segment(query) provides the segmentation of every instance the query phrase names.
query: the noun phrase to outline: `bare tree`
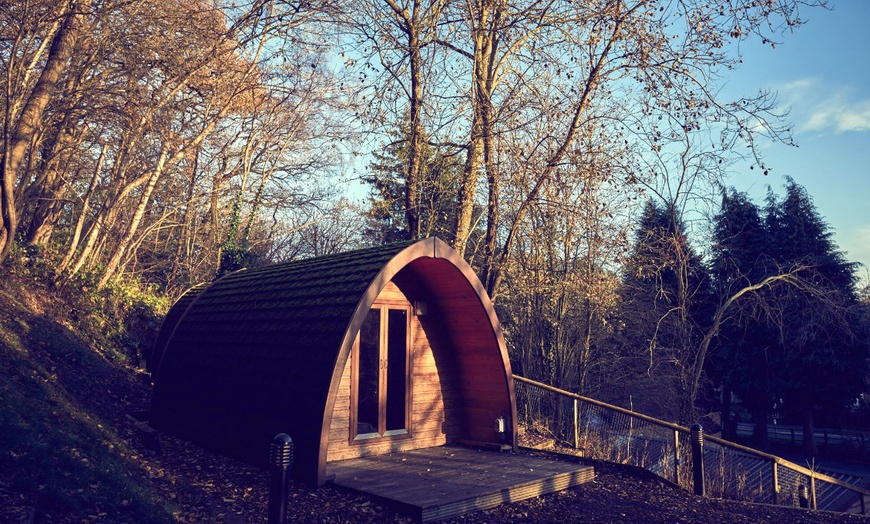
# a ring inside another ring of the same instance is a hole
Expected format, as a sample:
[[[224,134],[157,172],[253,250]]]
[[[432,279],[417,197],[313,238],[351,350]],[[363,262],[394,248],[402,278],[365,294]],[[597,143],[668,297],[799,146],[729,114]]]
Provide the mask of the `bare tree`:
[[[360,65],[362,95],[369,100],[361,115],[368,128],[389,130],[381,126],[385,123],[408,129],[401,137],[407,141],[407,155],[403,173],[404,220],[409,237],[418,238],[422,233],[420,215],[424,147],[423,140],[430,134],[427,130],[427,105],[432,105],[430,94],[435,74],[433,68],[438,50],[434,45],[447,2],[440,0],[429,1],[409,0],[370,0],[348,6],[341,26],[348,48],[344,53],[357,57],[348,61]],[[430,115],[434,107],[428,107]]]
[[[211,278],[226,236],[227,202],[238,202],[241,231],[252,238],[280,228],[281,210],[323,198],[312,178],[325,179],[340,160],[331,146],[344,136],[340,118],[327,116],[341,111],[340,80],[331,75],[321,17],[332,5],[295,6],[280,2],[207,3],[170,0],[136,0],[132,2],[71,3],[31,2],[4,12],[2,70],[5,76],[3,164],[3,250],[12,248],[12,230],[26,224],[25,242],[41,247],[41,256],[56,257],[60,282],[89,271],[101,287],[127,267],[165,279]]]
[[[625,212],[636,195],[637,188],[615,183],[614,172],[622,169],[621,160],[625,152],[615,143],[612,148],[603,147],[606,137],[592,134],[580,141],[572,162],[550,180],[529,212],[518,237],[516,249],[505,272],[505,294],[500,304],[509,327],[507,331],[510,345],[521,364],[523,373],[566,389],[583,393],[599,392],[602,382],[611,381],[622,357],[611,351],[610,339],[616,303],[617,272],[628,251],[629,229],[633,223]],[[518,190],[517,195],[506,193],[506,203],[524,196],[524,190]],[[511,167],[508,172],[523,173],[522,166]]]
[[[9,254],[13,245],[19,222],[19,210],[15,197],[19,177],[33,139],[39,131],[41,121],[48,105],[58,88],[61,76],[67,67],[74,50],[84,15],[90,8],[91,0],[81,0],[54,5],[50,2],[28,5],[22,16],[38,23],[36,29],[12,19],[5,20],[5,38],[10,44],[10,52],[4,61],[5,82],[4,97],[3,139],[0,157],[0,246],[0,261],[4,260]]]
[[[597,4],[560,47],[571,61],[553,64],[561,74],[580,81],[565,90],[560,105],[567,108],[561,130],[549,135],[534,152],[541,154],[540,169],[524,200],[519,204],[492,264],[493,270],[486,284],[492,295],[497,295],[501,263],[509,257],[517,228],[546,182],[561,165],[583,126],[589,125],[592,107],[610,95],[621,97],[622,111],[610,114],[624,123],[639,120],[650,130],[661,116],[679,119],[679,130],[715,129],[719,134],[715,149],[720,152],[729,150],[740,140],[752,146],[755,139],[751,129],[751,122],[765,121],[768,136],[789,141],[788,129],[778,125],[772,110],[775,101],[769,93],[729,103],[718,99],[714,87],[719,72],[735,66],[740,56],[728,56],[727,41],[745,39],[751,34],[769,41],[777,36],[765,33],[770,28],[788,30],[800,23],[798,7],[806,4],[799,2],[780,4],[771,9],[753,5],[725,6],[686,1],[668,5],[645,1],[631,2],[616,1]],[[635,126],[624,130],[625,136],[655,149],[657,140],[668,140],[671,136],[637,135]],[[667,29],[679,23],[684,27],[678,39],[669,34]],[[626,83],[629,79],[642,87],[635,91]]]

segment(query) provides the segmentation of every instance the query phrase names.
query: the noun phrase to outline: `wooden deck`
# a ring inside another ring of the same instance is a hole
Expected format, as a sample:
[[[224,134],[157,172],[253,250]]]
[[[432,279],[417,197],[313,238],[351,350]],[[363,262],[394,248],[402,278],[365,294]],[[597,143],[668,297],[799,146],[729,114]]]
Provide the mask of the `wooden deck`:
[[[592,480],[594,476],[593,467],[514,454],[486,451],[463,447],[445,446],[328,463],[327,473],[336,485],[373,496],[420,522],[428,522],[457,516],[566,489]]]

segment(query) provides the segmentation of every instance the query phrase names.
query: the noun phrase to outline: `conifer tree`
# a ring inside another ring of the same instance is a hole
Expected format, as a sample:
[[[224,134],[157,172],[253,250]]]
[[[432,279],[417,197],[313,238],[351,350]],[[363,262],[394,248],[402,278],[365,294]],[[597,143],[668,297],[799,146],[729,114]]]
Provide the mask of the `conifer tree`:
[[[711,306],[708,273],[686,239],[682,220],[671,207],[659,205],[651,201],[646,204],[631,256],[626,266],[620,293],[622,318],[619,341],[624,353],[632,355],[636,402],[643,408],[686,425],[695,419],[695,396],[697,392],[692,382],[696,365],[703,365],[698,359],[697,349],[710,318]]]
[[[819,214],[805,188],[788,179],[784,199],[769,198],[766,210],[766,220],[772,257],[781,266],[800,265],[808,268],[800,287],[791,286],[780,289],[777,298],[781,304],[781,324],[778,331],[782,365],[777,372],[777,386],[788,406],[800,413],[803,423],[805,453],[813,456],[818,453],[813,437],[816,416],[820,412],[842,412],[861,391],[867,368],[868,348],[860,320],[855,264],[848,262],[833,240],[827,224]]]
[[[421,162],[416,180],[418,186],[413,193],[417,199],[415,203],[417,224],[415,231],[411,232],[406,217],[406,173],[409,160],[409,142],[407,126],[403,126],[393,134],[395,140],[373,155],[375,160],[370,166],[370,174],[362,178],[362,182],[370,187],[369,199],[370,205],[367,215],[366,236],[376,243],[387,243],[410,239],[418,235],[422,238],[434,235],[447,238],[455,204],[456,187],[461,171],[461,166],[458,158],[445,153],[425,143],[425,135],[419,152]]]
[[[763,213],[745,195],[733,192],[725,196],[714,226],[713,269],[717,291],[722,301],[742,297],[738,305],[732,305],[725,316],[716,313],[721,322],[710,368],[725,388],[736,392],[755,420],[755,444],[767,448],[767,423],[775,403],[784,406],[782,411],[798,414],[804,425],[804,452],[813,456],[818,452],[812,437],[817,413],[842,412],[861,390],[862,380],[866,376],[868,349],[865,323],[861,321],[853,263],[848,263],[833,241],[827,225],[817,211],[805,189],[788,178],[785,196],[781,201],[770,191]]]
[[[753,438],[756,446],[762,449],[768,448],[767,431],[767,418],[776,395],[773,379],[776,363],[770,350],[776,343],[770,326],[764,321],[763,302],[744,300],[739,307],[733,309],[719,330],[715,349],[712,353],[709,368],[723,387],[723,432],[726,437],[734,437],[730,434],[731,392],[735,392],[751,412],[756,423]],[[724,195],[720,211],[714,219],[712,271],[717,295],[724,298],[730,297],[745,287],[754,285],[766,278],[773,266],[766,252],[768,234],[759,209],[746,194],[733,191]]]

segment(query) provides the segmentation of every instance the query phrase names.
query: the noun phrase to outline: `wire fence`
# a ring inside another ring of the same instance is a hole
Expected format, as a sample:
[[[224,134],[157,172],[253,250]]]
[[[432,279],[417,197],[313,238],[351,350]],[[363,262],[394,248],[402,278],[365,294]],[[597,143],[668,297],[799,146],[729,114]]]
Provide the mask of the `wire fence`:
[[[692,448],[700,437],[689,429],[514,375],[519,425],[524,429],[526,440],[540,435],[573,448],[586,457],[642,467],[685,489],[717,498],[851,513],[866,514],[865,503],[870,492],[863,484],[867,481],[859,476],[826,474],[713,436],[703,436],[693,457]],[[702,472],[703,482],[697,485],[694,480],[695,468]]]

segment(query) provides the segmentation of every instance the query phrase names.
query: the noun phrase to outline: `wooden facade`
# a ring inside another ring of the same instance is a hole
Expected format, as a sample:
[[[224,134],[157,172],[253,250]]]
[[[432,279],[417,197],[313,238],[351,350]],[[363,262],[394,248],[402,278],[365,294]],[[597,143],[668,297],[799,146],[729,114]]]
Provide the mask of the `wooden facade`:
[[[290,434],[295,444],[294,476],[320,485],[326,480],[326,462],[431,447],[461,440],[495,444],[516,442],[516,411],[512,377],[503,337],[493,307],[474,272],[454,250],[436,238],[237,272],[186,295],[163,326],[153,353],[154,387],[151,420],[155,427],[261,464],[267,460],[270,438],[281,431]],[[506,420],[505,433],[500,435],[495,428],[497,417]]]
[[[461,435],[458,411],[455,404],[458,399],[455,383],[451,383],[449,373],[442,382],[433,352],[445,352],[444,343],[435,336],[435,350],[417,314],[411,314],[409,328],[409,384],[406,402],[409,420],[407,433],[382,438],[360,439],[356,429],[359,423],[355,416],[358,410],[356,385],[359,379],[357,352],[359,341],[356,341],[341,377],[334,407],[329,436],[327,462],[398,451],[443,445]],[[413,312],[413,305],[391,281],[379,295],[373,306],[404,307]]]

